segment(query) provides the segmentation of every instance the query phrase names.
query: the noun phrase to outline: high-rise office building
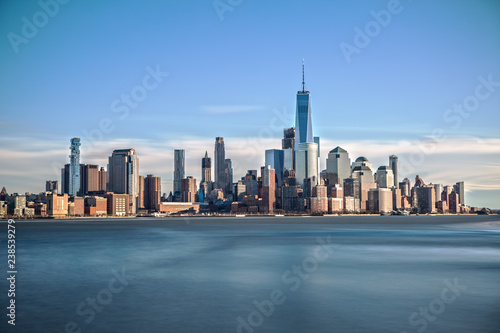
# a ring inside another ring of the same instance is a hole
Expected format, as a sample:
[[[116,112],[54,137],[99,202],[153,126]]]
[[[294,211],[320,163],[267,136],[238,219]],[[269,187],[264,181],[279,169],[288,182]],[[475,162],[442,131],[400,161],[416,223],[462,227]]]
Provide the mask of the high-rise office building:
[[[329,152],[327,159],[327,167],[326,171],[328,180],[330,185],[339,184],[342,186],[344,179],[351,177],[351,163],[348,152],[339,146],[338,146]]]
[[[465,203],[465,190],[464,181],[459,181],[461,182],[457,182],[454,186],[454,189],[458,196],[458,201],[460,205],[464,205]]]
[[[452,213],[460,213],[459,200],[459,195],[456,191],[455,189],[453,190],[452,190],[448,196],[448,202],[449,212]]]
[[[205,157],[202,158],[202,182],[211,182],[211,158],[208,157],[208,153],[206,150]]]
[[[435,205],[436,199],[434,185],[425,185],[420,187],[415,187],[415,195],[417,196],[418,210],[421,213],[434,213],[436,210]]]
[[[227,194],[232,193],[233,185],[233,172],[232,163],[231,159],[225,159],[224,164],[225,181],[224,192]]]
[[[215,184],[215,188],[224,189],[226,185],[225,168],[225,146],[223,137],[216,137],[214,151],[214,168]]]
[[[241,202],[243,198],[246,194],[246,188],[245,181],[243,180],[238,180],[234,186],[233,195],[234,193],[234,201],[239,201]]]
[[[360,198],[360,183],[358,179],[352,178],[345,178],[343,184],[344,196],[348,197],[352,197],[358,199]]]
[[[144,202],[144,194],[145,190],[144,179],[146,177],[139,175],[138,195],[138,210],[141,209],[145,209]]]
[[[282,149],[286,149],[290,148],[295,149],[295,127],[290,127],[292,128],[288,128],[284,129],[284,133],[282,141]]]
[[[129,204],[130,206],[129,213],[137,213],[137,201],[139,193],[139,159],[134,149],[121,149],[119,150],[114,150],[112,154],[109,158],[108,166],[109,186],[109,190],[117,194],[128,194],[130,197]]]
[[[184,202],[192,202],[192,203],[196,201],[196,179],[191,176],[186,177],[186,178],[181,180],[181,201]]]
[[[311,102],[310,97],[310,92],[305,90],[304,69],[304,60],[302,66],[302,90],[297,92],[295,127],[295,168],[298,185],[303,185],[306,179],[312,180],[313,185],[317,185],[319,176],[319,150],[318,143],[315,142],[313,134]]]
[[[275,170],[275,174],[278,187],[282,185],[283,179],[283,174],[285,169],[284,166],[284,149],[270,149],[265,151],[265,165],[269,165],[271,168]]]
[[[286,148],[288,149],[283,149],[283,170],[295,170],[295,152],[293,148]]]
[[[80,175],[81,179],[80,194],[85,195],[89,194],[89,192],[94,192],[101,191],[101,183],[100,185],[101,177],[100,171],[98,165],[86,164],[80,164]]]
[[[440,201],[442,190],[443,192],[443,185],[441,184],[433,184],[435,192],[436,201]]]
[[[156,177],[151,174],[144,178],[144,208],[150,210],[148,211],[153,211],[158,212],[160,209],[161,187],[161,177]]]
[[[295,169],[295,158],[294,154],[295,144],[295,127],[284,129],[284,137],[282,140],[282,148],[284,152],[284,157],[283,166],[284,170],[290,170]]]
[[[275,188],[275,170],[270,167],[270,165],[266,165],[263,170],[262,179],[262,196],[264,207],[265,213],[273,213],[276,199]]]
[[[68,194],[69,192],[69,172],[70,166],[69,164],[65,164],[63,168],[61,170],[61,194]]]
[[[104,191],[104,193],[107,189],[107,171],[103,168],[105,167],[101,167],[99,173],[99,191]]]
[[[377,183],[379,188],[390,188],[393,186],[394,182],[394,177],[393,172],[391,168],[387,166],[380,166],[377,171],[376,176]]]
[[[389,166],[391,169],[393,173],[393,186],[397,188],[399,184],[399,177],[398,179],[399,173],[399,166],[398,157],[394,154],[389,156]]]
[[[310,92],[305,90],[304,69],[304,59],[302,65],[302,90],[297,92],[296,112],[295,127],[295,151],[299,150],[299,144],[304,143],[314,143],[312,121],[312,112],[311,107]]]
[[[178,199],[180,198],[181,194],[181,180],[185,178],[185,153],[184,149],[175,149],[174,152],[174,181],[173,188],[174,196]]]
[[[399,187],[401,190],[401,195],[404,196],[410,196],[411,194],[411,182],[408,178],[404,178],[402,182],[399,183]]]
[[[286,212],[295,211],[302,211],[304,207],[303,203],[303,199],[299,197],[299,191],[300,187],[292,185],[293,186],[285,186],[281,187],[282,207]]]
[[[373,171],[372,163],[365,157],[363,156],[360,156],[354,161],[356,162],[352,162],[351,166],[351,170],[354,171],[354,168],[358,166],[364,166],[369,167],[373,174],[374,169]]]
[[[318,179],[318,147],[316,143],[310,142],[312,143],[299,143],[298,148],[295,152],[296,160],[296,178],[297,184],[303,186],[306,179],[312,179],[313,185],[317,185]]]
[[[367,210],[368,204],[368,192],[370,189],[377,188],[371,168],[366,165],[358,165],[353,168],[352,174],[352,178],[359,182],[359,202],[357,196],[355,198],[354,205],[354,211],[363,211]],[[346,188],[349,185],[345,185]],[[358,203],[360,204],[358,208]]]
[[[367,166],[363,165],[364,166],[358,166],[354,167],[352,173],[351,178],[353,178],[359,180],[359,182],[370,183],[374,183],[375,181],[374,176],[371,169]]]
[[[253,196],[258,195],[258,184],[257,177],[258,179],[257,170],[248,170],[247,173],[243,179],[246,187],[246,194],[249,195]]]
[[[80,148],[81,144],[80,142],[80,138],[71,138],[70,153],[69,174],[68,191],[69,196],[76,196],[80,191]]]

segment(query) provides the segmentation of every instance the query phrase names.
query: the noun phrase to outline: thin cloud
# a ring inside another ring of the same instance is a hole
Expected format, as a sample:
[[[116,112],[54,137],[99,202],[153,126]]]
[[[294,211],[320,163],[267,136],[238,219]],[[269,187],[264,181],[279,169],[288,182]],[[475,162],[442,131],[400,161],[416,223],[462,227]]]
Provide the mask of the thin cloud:
[[[336,141],[328,139],[321,139],[321,169],[325,169],[328,152],[338,145],[348,151],[352,161],[359,156],[365,156],[372,162],[374,168],[388,164],[388,155],[395,154],[400,157],[400,178],[408,177],[413,180],[417,173],[427,182],[451,185],[458,181],[465,181],[467,192],[473,191],[467,199],[468,203],[477,205],[485,200],[480,198],[491,198],[500,190],[500,139],[450,138],[446,141],[436,144],[434,148],[425,154],[423,163],[406,172],[403,167],[403,161],[408,160],[411,154],[420,151],[420,141],[411,142],[402,140],[386,141]],[[186,149],[186,175],[193,176],[199,182],[201,175],[201,159],[207,150],[213,160],[215,137],[187,136],[174,139],[163,138],[150,139],[118,138],[92,145],[82,139],[81,163],[96,164],[106,167],[108,157],[115,149],[134,148],[140,158],[140,175],[154,174],[162,178],[162,192],[170,193],[172,186],[174,149]],[[15,139],[11,137],[0,150],[3,165],[0,169],[0,186],[6,186],[9,192],[43,191],[45,180],[55,180],[60,178],[60,168],[69,161],[68,140]],[[265,149],[281,148],[281,138],[263,138],[249,136],[247,137],[225,137],[226,158],[232,158],[234,170],[234,181],[238,180],[250,169],[259,170],[264,163],[264,153]]]

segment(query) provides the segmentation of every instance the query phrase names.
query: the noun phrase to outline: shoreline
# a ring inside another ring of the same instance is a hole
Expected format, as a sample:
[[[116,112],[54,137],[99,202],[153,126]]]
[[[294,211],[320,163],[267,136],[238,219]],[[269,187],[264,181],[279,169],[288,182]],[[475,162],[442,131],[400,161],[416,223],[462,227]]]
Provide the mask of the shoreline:
[[[300,215],[286,216],[264,215],[250,215],[238,217],[234,215],[190,216],[148,217],[133,216],[123,217],[82,217],[48,218],[28,218],[23,219],[13,218],[15,222],[34,225],[39,224],[49,224],[58,225],[62,224],[119,225],[146,224],[150,226],[165,225],[187,226],[192,225],[213,225],[217,224],[238,225],[262,224],[267,225],[295,225],[299,224],[324,225],[440,225],[488,223],[494,228],[500,229],[500,215],[454,214],[411,215],[407,216],[395,215],[386,216],[377,214],[351,214],[353,215],[319,216]],[[1,219],[0,223],[7,223],[8,219]]]
[[[111,216],[43,216],[23,217],[15,216],[5,217],[0,217],[0,221],[6,221],[10,219],[22,221],[23,220],[51,220],[55,221],[62,220],[97,219],[135,219],[139,218],[143,219],[161,219],[204,218],[246,218],[250,217],[254,218],[293,217],[309,217],[313,218],[330,217],[371,217],[382,216],[386,217],[393,216],[407,217],[440,216],[500,216],[500,214],[478,214],[474,213],[466,214],[460,213],[454,214],[444,213],[398,215],[371,213],[364,214],[325,214],[321,215],[299,214],[284,215],[278,214],[225,214],[203,215],[199,214],[191,215],[162,215],[158,216],[148,215]]]

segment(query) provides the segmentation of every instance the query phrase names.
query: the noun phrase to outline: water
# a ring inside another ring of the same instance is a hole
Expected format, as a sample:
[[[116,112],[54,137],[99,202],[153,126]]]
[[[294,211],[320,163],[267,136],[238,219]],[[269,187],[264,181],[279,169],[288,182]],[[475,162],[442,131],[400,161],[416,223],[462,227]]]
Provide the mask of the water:
[[[17,267],[16,296],[16,328],[9,326],[4,311],[0,332],[310,332],[474,332],[500,332],[500,218],[496,216],[444,216],[390,217],[319,217],[148,219],[97,219],[62,221],[16,222]],[[7,306],[7,281],[0,283],[3,309]],[[6,251],[6,224],[1,222],[2,248]],[[6,253],[1,266],[6,272]]]

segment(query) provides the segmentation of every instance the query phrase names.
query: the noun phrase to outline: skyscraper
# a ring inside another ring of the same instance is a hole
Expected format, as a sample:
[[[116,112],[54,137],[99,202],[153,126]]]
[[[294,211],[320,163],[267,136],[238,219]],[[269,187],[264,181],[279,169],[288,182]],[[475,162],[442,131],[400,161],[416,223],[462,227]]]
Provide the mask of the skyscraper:
[[[61,194],[68,194],[69,192],[69,174],[70,164],[65,164],[63,168],[61,170]]]
[[[153,175],[148,175],[144,179],[144,207],[150,211],[159,211],[160,207],[161,187],[161,177],[156,177]]]
[[[273,213],[274,209],[275,201],[276,197],[275,190],[275,170],[270,167],[270,165],[266,165],[263,169],[262,180],[262,196],[264,207],[265,213]]]
[[[181,180],[184,179],[185,175],[185,153],[184,149],[177,149],[175,150],[174,151],[174,184],[173,188],[174,192],[174,196],[176,196],[176,198],[180,198],[181,194]]]
[[[181,201],[184,202],[195,202],[196,200],[196,179],[191,176],[189,176],[184,179],[181,180]]]
[[[104,168],[102,166],[99,172],[99,191],[106,191],[107,189],[107,172]]]
[[[211,182],[211,158],[208,157],[208,154],[206,150],[205,156],[206,157],[202,158],[202,183],[205,182]]]
[[[397,188],[399,184],[399,180],[398,176],[399,176],[398,170],[399,172],[398,157],[395,155],[390,155],[389,158],[389,167],[392,169],[394,178],[394,187],[396,187]]]
[[[70,158],[69,171],[68,194],[71,196],[76,196],[80,191],[80,148],[81,144],[80,142],[80,138],[72,138],[70,142],[71,142],[70,149]]]
[[[275,175],[277,182],[277,186],[281,186],[283,180],[284,164],[284,150],[282,149],[270,149],[265,151],[265,166],[269,165],[271,168],[275,170]]]
[[[233,187],[233,170],[232,163],[231,159],[225,159],[224,163],[225,171],[225,183],[224,192],[227,194],[232,193]]]
[[[318,147],[316,143],[299,143],[298,149],[295,153],[296,159],[296,177],[297,185],[303,186],[305,179],[312,179],[313,183],[313,186],[317,184],[318,180]]]
[[[377,183],[379,188],[390,188],[393,186],[394,182],[394,176],[391,168],[387,166],[380,166],[377,171],[376,176]]]
[[[304,69],[304,59],[302,65],[302,91],[297,92],[296,112],[295,129],[295,150],[299,150],[299,143],[313,143],[314,141],[313,137],[312,116],[310,96],[310,92],[305,90]]]
[[[284,129],[284,136],[282,140],[282,149],[286,149],[290,148],[295,149],[295,128],[293,127],[289,128]]]
[[[109,186],[109,190],[117,194],[127,194],[131,197],[129,201],[130,207],[129,212],[133,213],[137,213],[137,201],[139,193],[139,159],[134,149],[121,149],[119,150],[114,150],[112,154],[109,158],[108,166]]]
[[[458,196],[458,201],[460,205],[464,205],[465,203],[465,188],[464,183],[463,181],[459,181],[461,182],[457,182],[454,186],[454,189]]]
[[[84,164],[80,164],[80,174],[81,180],[80,191],[81,195],[85,195],[91,192],[98,191],[100,190],[99,181],[100,180],[99,167],[98,165]]]
[[[284,129],[284,136],[282,140],[282,148],[284,152],[284,159],[283,166],[284,170],[290,170],[295,169],[295,157],[294,153],[295,145],[295,127]]]
[[[305,179],[309,179],[313,181],[313,185],[318,184],[319,170],[318,159],[319,149],[318,144],[314,141],[312,123],[312,115],[310,99],[310,92],[305,90],[304,69],[304,60],[302,66],[302,91],[297,91],[295,130],[295,165],[297,181],[297,184],[303,185]]]
[[[408,178],[404,178],[402,182],[399,183],[399,187],[401,190],[401,194],[404,196],[410,196],[411,194],[411,182]]]
[[[352,162],[351,166],[351,170],[354,171],[354,168],[358,166],[367,166],[373,173],[373,169],[372,164],[366,157],[362,156],[360,156],[354,161],[356,162]]]
[[[338,184],[342,186],[344,179],[351,177],[351,163],[348,152],[344,149],[338,146],[329,152],[327,159],[327,177],[330,181],[330,185]]]
[[[214,150],[214,166],[215,172],[214,170],[215,180],[215,188],[224,189],[226,184],[225,169],[225,152],[224,137],[216,137],[215,145]]]

